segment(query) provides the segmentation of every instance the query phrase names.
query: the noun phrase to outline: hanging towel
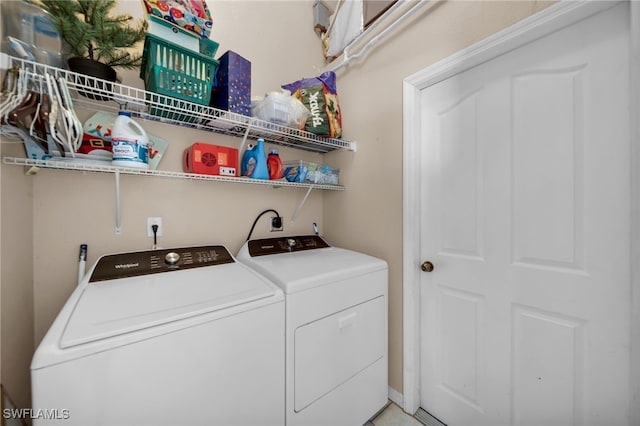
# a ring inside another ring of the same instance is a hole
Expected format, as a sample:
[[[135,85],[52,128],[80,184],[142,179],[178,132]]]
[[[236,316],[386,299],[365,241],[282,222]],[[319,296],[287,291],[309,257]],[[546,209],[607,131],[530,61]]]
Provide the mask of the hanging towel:
[[[347,0],[341,3],[341,7],[337,10],[334,23],[333,23],[329,37],[329,44],[327,52],[327,57],[336,57],[340,55],[345,47],[359,35],[363,32],[363,0]]]

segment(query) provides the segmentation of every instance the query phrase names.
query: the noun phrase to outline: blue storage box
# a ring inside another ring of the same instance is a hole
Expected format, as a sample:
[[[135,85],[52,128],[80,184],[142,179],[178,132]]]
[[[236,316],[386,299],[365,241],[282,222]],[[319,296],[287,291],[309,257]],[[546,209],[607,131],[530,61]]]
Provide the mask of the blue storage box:
[[[251,116],[251,62],[236,53],[232,51],[228,51],[218,58],[219,65],[216,77],[216,84],[212,91],[210,106],[223,110],[248,116]]]

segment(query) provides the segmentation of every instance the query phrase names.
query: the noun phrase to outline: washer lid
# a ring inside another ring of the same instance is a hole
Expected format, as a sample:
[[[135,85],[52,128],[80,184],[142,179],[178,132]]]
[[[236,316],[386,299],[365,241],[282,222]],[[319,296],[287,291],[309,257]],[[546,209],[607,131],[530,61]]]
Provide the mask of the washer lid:
[[[274,296],[279,290],[240,263],[229,263],[219,265],[103,281],[88,283],[78,298],[66,324],[60,340],[60,347],[66,348],[206,313],[221,310]]]
[[[264,255],[253,257],[249,256],[246,243],[238,255],[237,259],[253,268],[277,284],[288,294],[377,271],[387,270],[387,263],[383,260],[371,256],[345,249],[335,247],[331,247],[287,253]]]

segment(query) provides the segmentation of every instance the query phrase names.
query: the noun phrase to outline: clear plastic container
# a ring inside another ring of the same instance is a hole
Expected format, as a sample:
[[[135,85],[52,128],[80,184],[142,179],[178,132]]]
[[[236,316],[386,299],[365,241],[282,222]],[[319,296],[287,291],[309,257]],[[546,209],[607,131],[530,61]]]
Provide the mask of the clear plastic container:
[[[286,162],[283,162],[284,176],[288,182],[296,182],[301,183],[306,181],[308,170],[306,162],[302,161],[290,161]]]
[[[295,161],[288,161],[283,163],[284,173],[284,177],[291,182],[303,182],[317,184],[339,185],[339,177],[340,169],[334,168],[328,165],[320,165],[316,163],[300,160]]]
[[[287,92],[271,92],[263,99],[252,103],[252,116],[262,120],[289,127],[300,129],[304,128],[304,124],[310,113],[308,109],[297,99],[293,97]]]
[[[0,27],[0,50],[16,57],[60,68],[66,68],[62,57],[70,51],[68,44],[64,42],[53,24],[53,17],[46,11],[35,4],[23,1],[0,1],[0,17],[2,21]]]

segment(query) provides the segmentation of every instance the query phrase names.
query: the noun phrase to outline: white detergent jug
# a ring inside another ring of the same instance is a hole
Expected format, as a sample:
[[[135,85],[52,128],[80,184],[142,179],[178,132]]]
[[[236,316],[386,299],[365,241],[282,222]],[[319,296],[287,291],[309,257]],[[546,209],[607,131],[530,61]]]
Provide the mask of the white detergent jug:
[[[113,154],[112,165],[148,169],[148,136],[142,127],[137,123],[131,119],[131,113],[124,111],[120,111],[118,116],[115,121],[112,130],[112,148]]]

